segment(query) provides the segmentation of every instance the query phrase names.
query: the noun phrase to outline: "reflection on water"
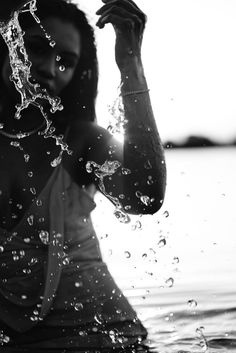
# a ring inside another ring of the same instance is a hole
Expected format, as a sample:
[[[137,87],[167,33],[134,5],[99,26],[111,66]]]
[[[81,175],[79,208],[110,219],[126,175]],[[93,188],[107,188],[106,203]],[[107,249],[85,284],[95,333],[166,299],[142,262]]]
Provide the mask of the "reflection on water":
[[[149,334],[147,342],[151,352],[168,353],[187,353],[236,351],[236,308],[235,304],[236,282],[235,270],[236,266],[236,240],[235,236],[236,220],[234,213],[236,196],[235,182],[236,176],[236,148],[210,148],[208,149],[175,150],[166,152],[168,174],[168,181],[166,201],[159,213],[152,216],[133,217],[130,225],[111,224],[106,223],[111,210],[109,203],[98,196],[97,200],[98,208],[93,215],[100,237],[104,257],[114,277],[137,311],[139,316],[148,330]],[[170,277],[174,279],[173,286],[168,285]],[[105,212],[103,206],[107,205]]]

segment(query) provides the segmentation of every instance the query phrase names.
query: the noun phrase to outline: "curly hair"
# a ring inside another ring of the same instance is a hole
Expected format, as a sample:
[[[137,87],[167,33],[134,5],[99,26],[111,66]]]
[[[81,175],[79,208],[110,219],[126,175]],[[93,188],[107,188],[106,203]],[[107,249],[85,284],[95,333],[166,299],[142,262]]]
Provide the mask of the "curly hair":
[[[36,6],[37,8],[36,14],[39,19],[42,20],[49,17],[57,17],[64,21],[68,21],[74,25],[78,30],[81,36],[82,44],[82,52],[73,77],[71,81],[65,89],[61,92],[60,97],[64,107],[63,111],[56,113],[63,116],[64,123],[69,124],[69,123],[78,119],[80,120],[93,121],[96,119],[95,110],[95,105],[97,93],[98,71],[97,52],[95,42],[94,31],[88,21],[84,12],[79,9],[76,5],[66,0],[37,0]],[[23,30],[35,25],[35,20],[27,13],[20,13],[19,20]],[[4,60],[7,54],[7,46],[1,37],[0,40],[0,69],[2,68]],[[0,93],[2,97],[5,90],[2,75],[0,75]]]

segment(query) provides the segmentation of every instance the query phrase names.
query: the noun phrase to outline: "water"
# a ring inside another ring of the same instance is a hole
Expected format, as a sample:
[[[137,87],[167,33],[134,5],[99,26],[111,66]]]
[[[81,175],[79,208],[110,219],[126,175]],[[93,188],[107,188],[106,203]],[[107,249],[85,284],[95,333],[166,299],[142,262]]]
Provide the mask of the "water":
[[[42,89],[38,83],[30,83],[31,74],[30,70],[31,66],[24,44],[24,33],[21,28],[18,19],[21,12],[29,12],[40,26],[49,42],[52,47],[56,45],[55,41],[51,39],[51,36],[47,34],[39,19],[35,13],[36,9],[36,0],[29,0],[22,9],[14,12],[12,18],[6,22],[0,22],[0,34],[3,38],[9,50],[9,56],[12,73],[10,77],[14,84],[16,89],[20,94],[21,99],[21,103],[16,105],[15,119],[21,119],[21,112],[31,104],[38,107],[45,121],[46,127],[44,131],[39,133],[46,138],[51,138],[55,139],[55,143],[60,146],[61,150],[58,157],[51,162],[51,166],[54,167],[61,163],[62,155],[65,151],[70,155],[72,154],[67,145],[63,140],[64,136],[58,136],[54,134],[55,129],[52,125],[52,121],[50,120],[41,103],[42,99],[48,101],[51,107],[50,112],[54,113],[58,110],[63,110],[60,97],[53,97],[49,95],[46,89]],[[32,134],[28,132],[19,132],[18,134],[10,136],[14,138],[22,139]],[[59,70],[63,71],[64,70],[61,65]],[[4,128],[3,124],[0,128]]]
[[[236,240],[235,236],[236,222],[235,211],[236,190],[235,186],[236,174],[236,148],[210,148],[206,149],[175,150],[166,152],[168,179],[166,199],[162,208],[156,215],[137,217],[131,216],[131,223],[125,226],[115,220],[109,202],[98,196],[96,201],[98,206],[93,215],[100,239],[104,257],[113,275],[149,331],[148,344],[153,352],[165,353],[184,352],[204,352],[217,353],[229,351],[236,352],[236,307],[235,303],[236,283]]]

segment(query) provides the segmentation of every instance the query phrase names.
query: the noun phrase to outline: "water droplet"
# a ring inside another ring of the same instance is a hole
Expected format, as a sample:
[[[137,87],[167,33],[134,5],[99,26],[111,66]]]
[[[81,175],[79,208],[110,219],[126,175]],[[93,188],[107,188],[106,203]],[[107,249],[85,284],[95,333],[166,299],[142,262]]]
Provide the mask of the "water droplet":
[[[125,223],[126,224],[130,222],[131,220],[127,213],[126,213],[123,211],[119,209],[116,209],[114,212],[114,214],[118,220],[122,223]]]
[[[142,224],[138,219],[138,222],[137,220],[133,226],[132,224],[132,230],[134,231],[143,229],[142,228]]]
[[[61,163],[62,157],[61,155],[60,155],[56,158],[50,163],[52,167],[56,167]]]
[[[66,266],[67,265],[69,265],[70,261],[71,260],[67,257],[65,257],[62,262],[64,263],[62,264]]]
[[[193,299],[189,300],[188,299],[188,304],[190,308],[194,308],[197,307],[197,301]]]
[[[26,274],[31,274],[32,270],[31,272],[31,269],[27,268],[25,269],[23,269],[22,272]]]
[[[31,189],[30,187],[30,192],[34,195],[36,195],[36,190],[33,186]]]
[[[29,154],[24,154],[24,158],[26,163],[28,163],[30,158]]]
[[[65,71],[65,69],[66,69],[64,65],[61,65],[60,64],[59,69],[61,72]]]
[[[120,194],[119,197],[121,199],[125,199],[125,195],[124,194]]]
[[[9,144],[12,146],[16,147],[20,147],[20,143],[17,141],[13,141]]]
[[[51,40],[51,35],[50,35],[47,33],[46,32],[43,26],[41,25],[40,27],[42,28],[45,34],[46,39]]]
[[[39,317],[37,316],[32,316],[31,315],[30,320],[35,322],[38,321],[39,321]]]
[[[25,255],[25,251],[24,250],[20,250],[20,257],[24,257]]]
[[[50,46],[53,47],[57,44],[56,43],[54,40],[51,40],[49,43]]]
[[[154,182],[152,178],[152,176],[148,176],[147,184],[150,185],[152,185]]]
[[[158,247],[161,248],[165,246],[166,244],[166,240],[164,237],[160,239],[158,243]]]
[[[10,337],[6,335],[3,331],[0,331],[0,345],[3,346],[5,344],[9,343],[10,339]]]
[[[148,160],[147,160],[144,165],[144,168],[147,169],[152,169],[152,166],[150,161]]]
[[[126,168],[122,168],[122,173],[123,175],[127,175],[131,174],[131,170]]]
[[[115,330],[110,330],[109,332],[109,336],[112,342],[112,343],[116,344],[117,343],[124,343],[124,337],[120,334],[118,330],[114,329]]]
[[[95,321],[100,325],[104,322],[103,321],[101,314],[96,314],[94,317]]]
[[[166,210],[163,214],[164,217],[167,218],[169,217],[169,212]]]
[[[83,308],[83,304],[79,302],[78,303],[74,303],[74,309],[77,311],[81,311]]]
[[[204,330],[206,329],[204,328],[206,327],[202,326],[196,329],[196,333],[197,333],[201,335],[202,335]]]
[[[36,205],[40,207],[41,205],[42,207],[42,200],[38,199],[36,201]]]
[[[179,263],[179,258],[178,257],[174,257],[173,260],[173,262],[171,263],[175,264]]]
[[[61,58],[58,54],[56,57],[56,61],[58,62],[62,59]]]
[[[31,258],[30,263],[29,261],[29,266],[32,266],[36,264],[37,262],[38,264],[38,259],[36,258]]]
[[[126,258],[130,258],[131,257],[131,253],[129,251],[125,251],[125,256]]]
[[[92,168],[91,162],[87,162],[86,167],[87,174],[88,173],[92,173],[93,169]]]
[[[0,252],[1,254],[4,250],[4,247],[2,246],[0,246]]]
[[[169,278],[165,281],[165,282],[168,287],[173,287],[174,283],[174,279],[171,277]]]
[[[149,206],[151,204],[151,200],[149,196],[143,195],[140,197],[141,202],[147,206]]]
[[[39,237],[43,244],[48,245],[49,243],[49,232],[47,231],[41,230],[39,234]]]
[[[79,282],[75,282],[75,287],[80,288],[78,287],[83,287],[83,284],[80,280]]]

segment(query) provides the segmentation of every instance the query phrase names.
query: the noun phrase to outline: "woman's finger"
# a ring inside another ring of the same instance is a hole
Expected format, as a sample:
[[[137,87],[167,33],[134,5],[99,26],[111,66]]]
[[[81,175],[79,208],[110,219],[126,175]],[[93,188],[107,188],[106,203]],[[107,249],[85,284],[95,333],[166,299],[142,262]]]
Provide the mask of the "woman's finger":
[[[125,18],[125,19],[113,13],[109,13],[98,20],[97,25],[99,28],[103,28],[105,25],[106,24],[110,23],[114,25],[117,28],[125,27],[128,28],[133,28],[134,26],[134,22],[129,19]]]
[[[113,13],[119,16],[123,16],[127,18],[132,18],[132,16],[135,16],[136,20],[138,17],[139,21],[137,22],[140,22],[141,21],[144,26],[146,22],[146,15],[139,10],[137,12],[137,9],[130,6],[124,5],[123,1],[121,7],[120,2],[112,0],[109,2],[110,3],[105,5],[96,12],[97,15],[104,16],[108,15],[109,13]]]
[[[122,2],[127,4],[128,3],[132,5],[137,9],[140,10],[139,8],[134,1],[130,0],[122,0],[124,1]],[[103,3],[107,4],[108,3],[115,2],[117,1],[111,0],[102,0]]]
[[[115,8],[111,8],[104,12],[103,13],[97,22],[97,27],[102,28],[106,25],[104,24],[110,23],[120,28],[126,28],[124,29],[131,28],[135,29],[139,28],[140,31],[143,27],[143,22],[140,18],[140,17],[135,14],[131,14],[131,13],[123,9],[114,7]]]

